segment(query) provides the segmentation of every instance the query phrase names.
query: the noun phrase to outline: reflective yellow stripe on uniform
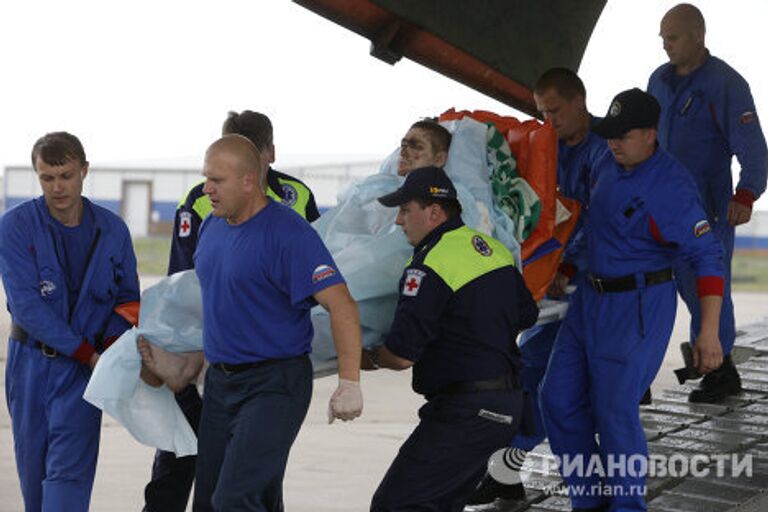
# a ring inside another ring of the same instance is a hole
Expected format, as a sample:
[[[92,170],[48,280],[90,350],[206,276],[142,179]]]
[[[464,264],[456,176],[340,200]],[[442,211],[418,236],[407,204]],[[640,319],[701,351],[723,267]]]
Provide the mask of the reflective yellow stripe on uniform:
[[[209,197],[206,195],[202,195],[197,199],[193,205],[193,209],[199,217],[200,219],[204,219],[212,210],[212,206]]]
[[[292,180],[278,178],[278,181],[283,189],[283,197],[278,196],[278,194],[269,187],[267,191],[267,195],[277,201],[291,208],[306,219],[306,209],[310,199],[311,194],[308,188],[299,182]]]
[[[282,198],[274,191],[269,187],[266,195],[279,202],[290,207],[304,218],[306,219],[306,209],[311,197],[311,192],[307,187],[296,181],[278,178],[278,181],[283,189],[283,193],[286,197]],[[199,218],[203,219],[211,212],[212,208],[210,201],[207,195],[201,195],[193,204],[192,208]],[[189,193],[179,202],[179,207],[186,204]],[[192,187],[193,189],[200,184],[199,183]]]
[[[500,242],[480,232],[463,225],[462,227],[443,234],[440,240],[429,252],[424,260],[424,265],[432,269],[455,292],[470,282],[490,272],[506,266],[514,266],[514,258],[510,251]]]

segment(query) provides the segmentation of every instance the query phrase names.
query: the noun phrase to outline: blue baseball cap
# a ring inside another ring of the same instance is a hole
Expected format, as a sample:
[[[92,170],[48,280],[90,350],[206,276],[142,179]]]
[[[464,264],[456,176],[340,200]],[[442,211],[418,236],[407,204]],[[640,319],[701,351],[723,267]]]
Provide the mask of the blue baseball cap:
[[[378,198],[381,204],[388,207],[396,207],[415,199],[428,200],[433,199],[442,199],[457,200],[457,192],[453,184],[442,168],[432,166],[416,169],[408,174],[402,186],[394,192]]]

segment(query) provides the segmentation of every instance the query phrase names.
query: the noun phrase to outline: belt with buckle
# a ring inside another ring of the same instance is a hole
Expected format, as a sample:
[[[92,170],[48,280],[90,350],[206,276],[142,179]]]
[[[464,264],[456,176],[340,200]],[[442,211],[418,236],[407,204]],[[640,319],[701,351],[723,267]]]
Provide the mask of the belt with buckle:
[[[477,381],[468,381],[453,383],[445,386],[434,394],[450,394],[471,393],[484,391],[505,390],[515,390],[520,389],[520,385],[516,376],[512,374],[508,374],[494,379]]]
[[[18,323],[11,323],[10,338],[15,340],[23,344],[28,344],[29,340],[29,335]],[[38,341],[36,341],[34,347],[40,349],[43,356],[50,358],[56,358],[59,354],[56,349]]]
[[[210,367],[217,369],[226,375],[236,374],[250,369],[262,367],[281,362],[283,362],[306,357],[306,353],[301,355],[293,357],[286,358],[262,360],[263,361],[234,364],[222,363],[224,362],[214,363],[210,364]]]
[[[635,275],[627,275],[622,277],[612,278],[602,278],[591,276],[588,279],[592,287],[599,293],[609,293],[630,291],[637,289],[637,280]],[[646,287],[664,283],[673,280],[673,272],[671,268],[667,268],[662,270],[645,273],[643,275]]]

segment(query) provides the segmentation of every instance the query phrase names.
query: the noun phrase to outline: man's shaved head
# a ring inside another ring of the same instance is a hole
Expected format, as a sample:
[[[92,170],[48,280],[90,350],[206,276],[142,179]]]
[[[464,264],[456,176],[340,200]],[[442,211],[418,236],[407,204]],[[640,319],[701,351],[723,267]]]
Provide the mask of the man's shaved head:
[[[247,172],[256,172],[260,174],[262,173],[261,155],[257,147],[249,139],[244,136],[236,134],[228,134],[220,138],[210,145],[206,152],[206,160],[222,157],[230,160],[240,172],[241,175]]]
[[[669,58],[669,62],[673,65],[678,75],[688,75],[704,63],[708,54],[705,44],[705,36],[706,32],[704,18],[700,10],[691,4],[683,3],[675,6],[667,12],[661,21],[659,34],[662,38],[664,49]]]
[[[690,30],[706,32],[705,20],[700,10],[694,5],[686,3],[682,3],[675,6],[668,11],[663,18],[662,23],[666,20],[680,22]]]
[[[264,194],[262,181],[265,175],[265,170],[259,150],[247,137],[231,134],[222,137],[209,146],[205,155],[203,174],[206,179],[203,191],[209,198],[214,216],[223,217],[231,224],[237,224],[249,218],[268,202]]]

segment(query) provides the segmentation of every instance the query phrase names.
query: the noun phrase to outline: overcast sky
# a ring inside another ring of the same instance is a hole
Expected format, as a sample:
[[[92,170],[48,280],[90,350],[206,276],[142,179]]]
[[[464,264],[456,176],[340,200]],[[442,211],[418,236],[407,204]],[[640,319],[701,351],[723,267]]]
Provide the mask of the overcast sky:
[[[267,113],[274,121],[278,163],[296,160],[296,155],[356,155],[383,156],[393,149],[409,124],[420,116],[437,114],[449,108],[484,109],[524,117],[504,105],[406,59],[393,67],[369,56],[369,41],[287,0],[134,0],[130,2],[103,0],[4,0],[0,6],[0,50],[2,79],[0,89],[0,167],[26,163],[33,140],[47,131],[68,130],[82,138],[92,165],[157,162],[191,164],[201,161],[206,146],[217,137],[226,111],[250,108]],[[580,72],[587,86],[589,108],[602,116],[615,93],[633,86],[645,87],[650,72],[665,60],[657,27],[663,12],[678,2],[655,0],[609,0],[585,55]],[[712,53],[726,60],[749,80],[760,112],[768,112],[768,68],[764,52],[768,3],[763,0],[694,1],[703,10],[708,25],[707,42]],[[768,209],[768,198],[758,205]]]

